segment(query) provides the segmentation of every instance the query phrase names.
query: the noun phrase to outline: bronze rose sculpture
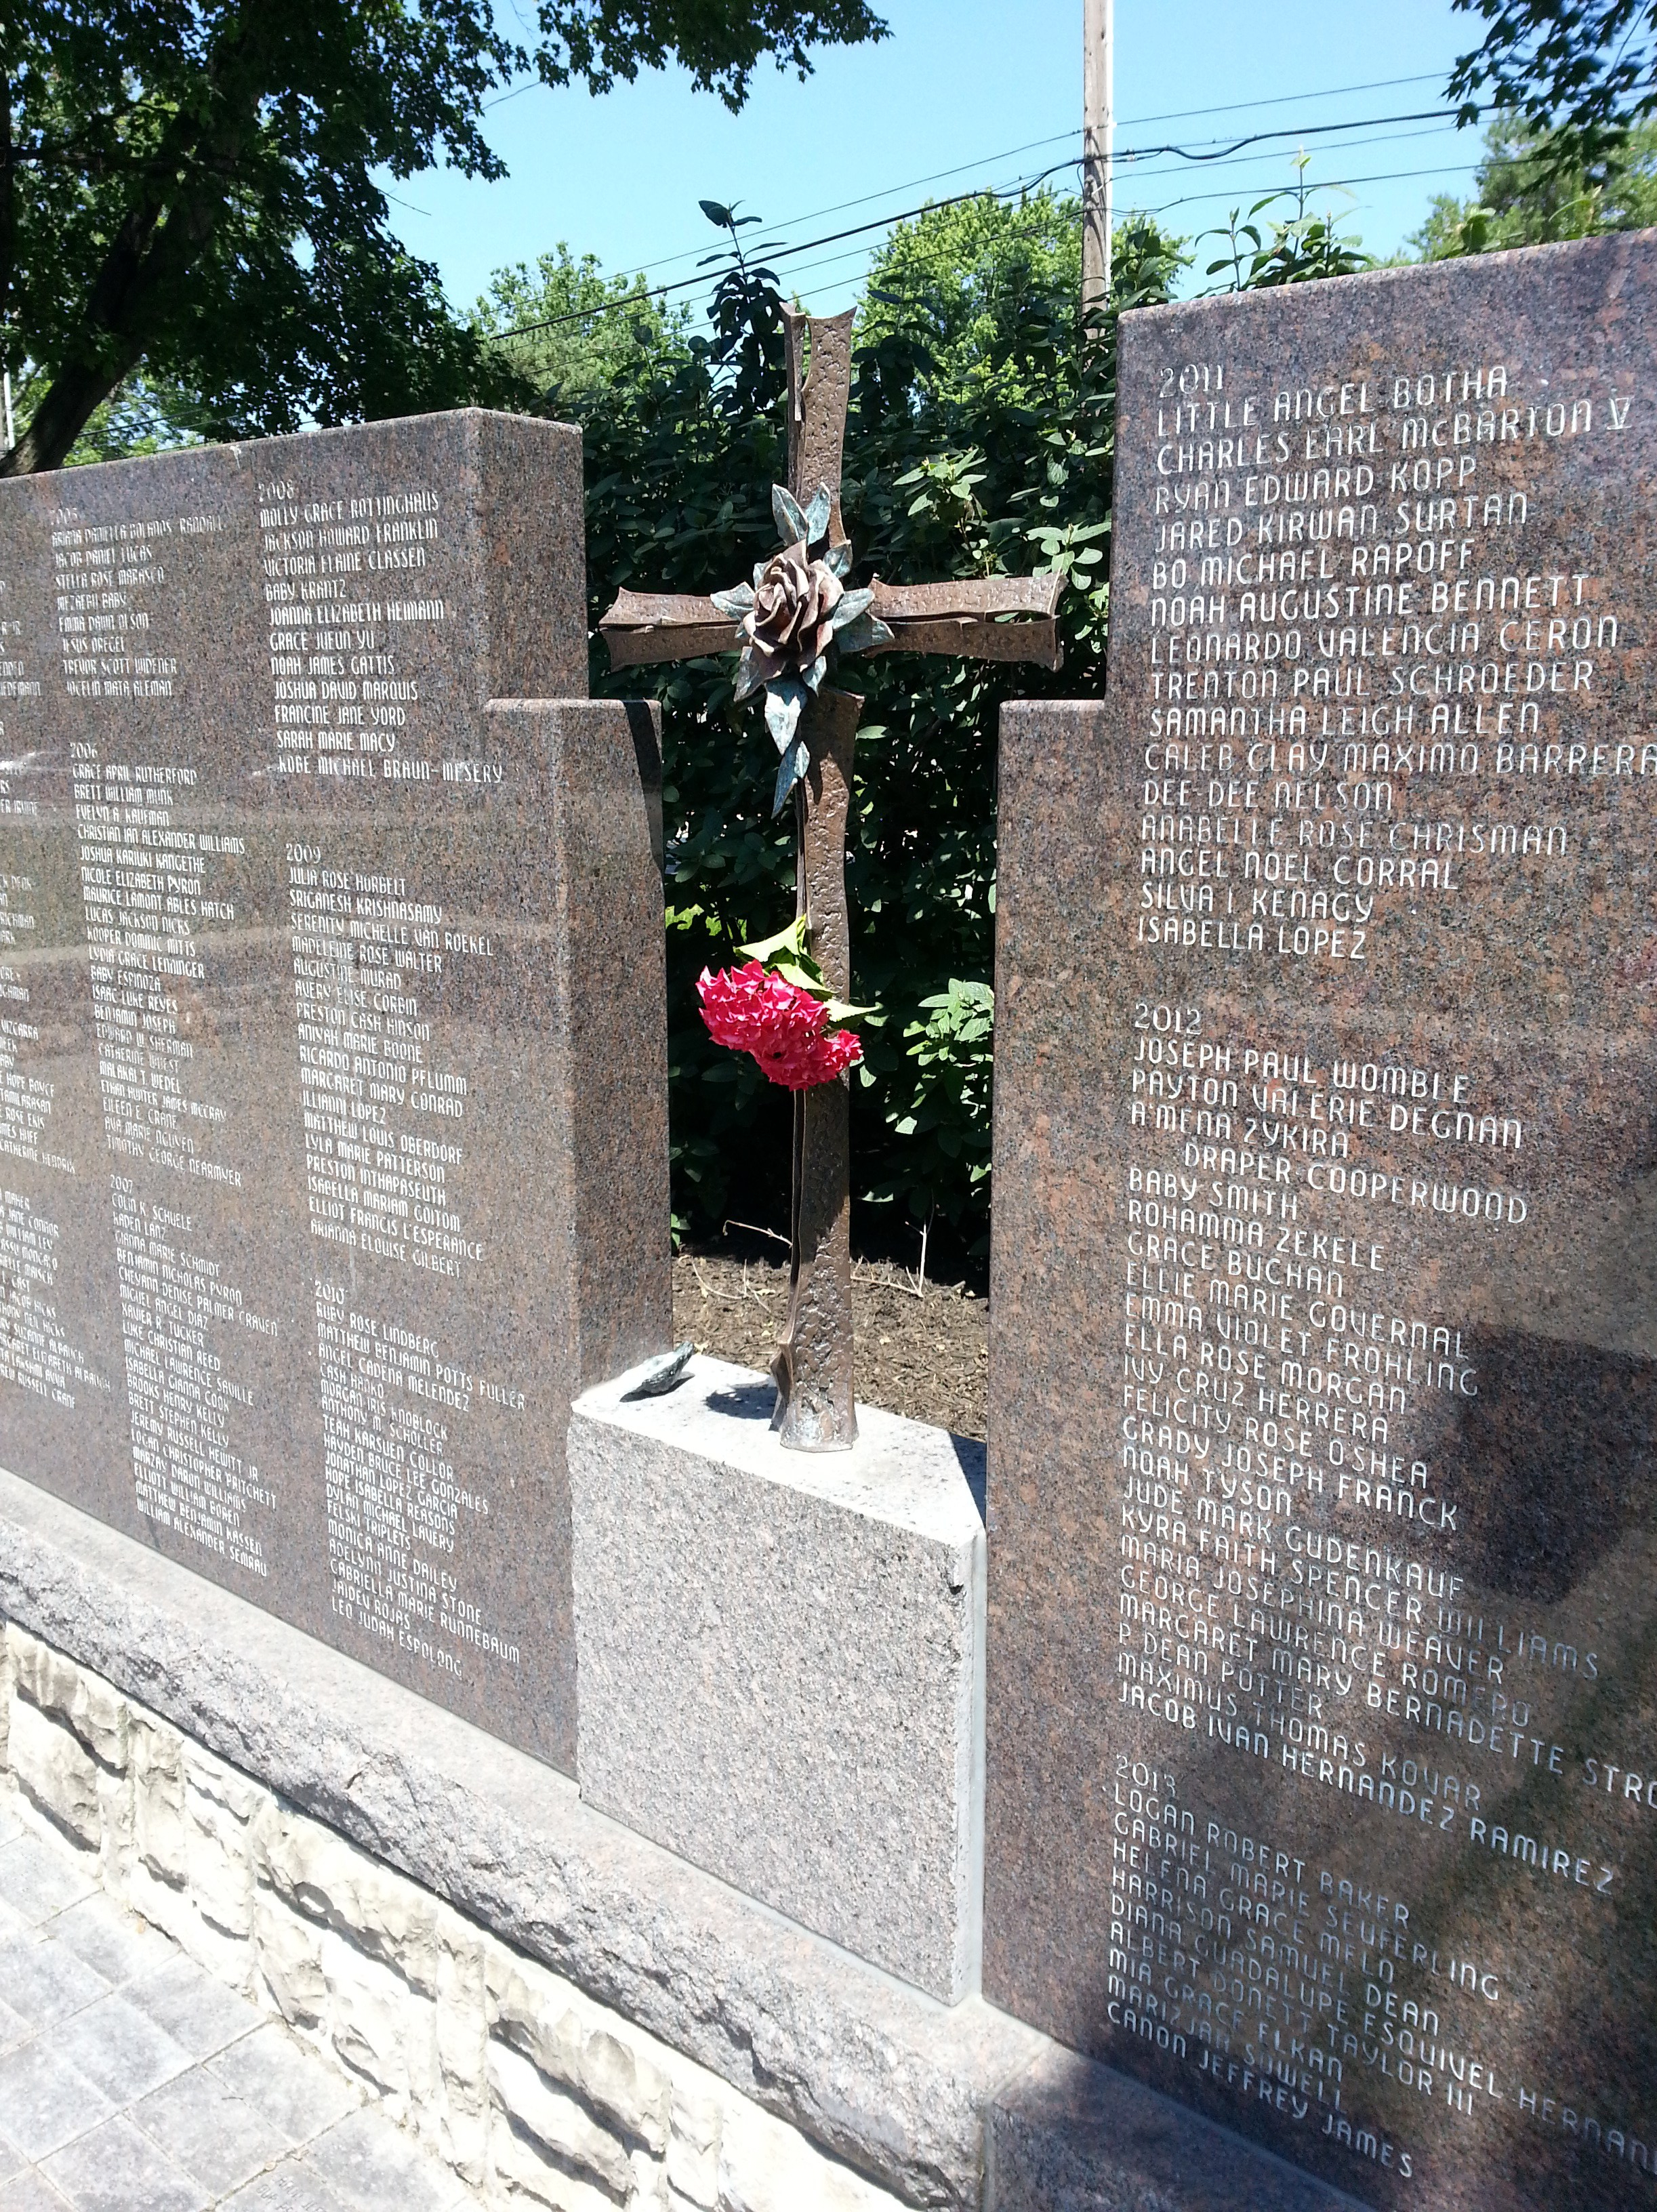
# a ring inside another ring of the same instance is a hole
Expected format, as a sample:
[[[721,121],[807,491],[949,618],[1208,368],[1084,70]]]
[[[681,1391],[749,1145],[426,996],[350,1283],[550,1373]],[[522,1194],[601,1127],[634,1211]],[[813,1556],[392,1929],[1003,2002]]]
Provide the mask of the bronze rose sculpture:
[[[784,550],[755,568],[754,583],[712,595],[718,611],[738,620],[744,644],[733,697],[739,702],[763,686],[767,726],[781,757],[774,799],[774,814],[780,811],[809,764],[809,748],[797,732],[805,694],[816,691],[828,671],[830,654],[857,653],[894,641],[892,629],[868,611],[873,595],[870,589],[847,592],[843,580],[853,562],[850,544],[827,544],[833,501],[828,487],[821,486],[805,509],[781,486],[773,486],[773,513]]]

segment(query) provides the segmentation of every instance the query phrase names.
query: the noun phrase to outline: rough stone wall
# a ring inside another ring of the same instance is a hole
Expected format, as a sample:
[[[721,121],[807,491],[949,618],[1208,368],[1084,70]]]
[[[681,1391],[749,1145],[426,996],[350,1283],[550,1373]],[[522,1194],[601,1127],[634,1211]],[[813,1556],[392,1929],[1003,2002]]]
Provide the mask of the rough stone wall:
[[[10,1623],[0,1645],[0,1780],[9,1775],[23,1805],[98,1859],[104,1889],[168,1934],[204,1967],[287,2023],[382,2096],[390,2112],[493,2203],[587,2212],[898,2212],[899,2200],[818,2152],[804,2137],[701,2068],[247,1778],[101,1679]]]

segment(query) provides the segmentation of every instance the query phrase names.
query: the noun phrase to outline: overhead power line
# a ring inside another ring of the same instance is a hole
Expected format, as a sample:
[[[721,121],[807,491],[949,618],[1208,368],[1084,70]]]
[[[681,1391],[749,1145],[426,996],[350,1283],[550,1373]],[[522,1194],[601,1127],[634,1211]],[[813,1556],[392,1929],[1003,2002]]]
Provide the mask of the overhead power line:
[[[1405,180],[1460,173],[1463,165],[1442,165],[1399,172],[1375,173],[1364,175],[1329,179],[1311,189],[1324,190],[1348,189],[1363,185]],[[1198,204],[1229,197],[1229,191],[1184,195],[1144,211],[1154,215],[1162,215],[1181,206]]]
[[[1399,172],[1369,173],[1364,175],[1332,179],[1318,185],[1318,191],[1344,189],[1365,185],[1459,174],[1460,165],[1435,167]],[[1181,207],[1199,205],[1229,198],[1231,187],[1224,191],[1188,194],[1136,211],[1158,216]],[[823,260],[804,264],[792,272],[797,276],[810,275],[859,260],[861,257],[857,252],[826,257]],[[1205,235],[1223,235],[1223,232],[1210,232]]]
[[[1175,158],[1197,166],[1229,161],[1247,147],[1287,138],[1294,139],[1416,122],[1453,123],[1454,114],[1442,109],[1307,126],[1273,128],[1244,136],[1222,147],[1195,149],[1170,144],[1129,149],[1116,156],[1120,163],[1156,158]],[[764,250],[766,264],[783,261],[944,208],[988,197],[1009,198],[1028,192],[1075,162],[1064,160],[1032,176],[1004,187],[980,187],[926,202],[810,240]],[[704,287],[709,280],[701,270],[690,276],[628,294],[593,307],[570,311],[486,334],[492,340],[505,341],[662,300],[683,290]]]
[[[1455,128],[1454,117],[1446,115],[1436,127],[1388,133],[1383,137],[1335,143],[1326,150],[1337,153],[1360,147],[1395,144],[1435,136]],[[1451,174],[1472,164],[1460,163],[1433,170],[1387,173],[1386,176],[1356,179],[1319,179],[1314,189],[1320,191],[1339,189],[1354,182],[1383,181],[1428,174]],[[1009,184],[984,184],[956,197],[961,202],[986,196],[1009,198],[1030,189],[1039,179],[1019,179]],[[1241,180],[1228,185],[1223,192],[1186,196],[1156,208],[1131,208],[1130,212],[1159,213],[1166,207],[1188,204],[1195,200],[1225,197],[1227,192],[1248,189]],[[1130,185],[1134,191],[1156,179],[1184,172],[1168,167],[1139,168],[1122,182]],[[1216,161],[1215,167],[1253,167],[1272,156],[1263,155],[1245,155]],[[806,265],[812,269],[859,258],[857,254],[835,256],[832,263],[815,263]],[[1044,177],[1074,164],[1067,161],[1041,174]],[[877,228],[884,222],[900,219],[887,216],[871,227]],[[933,207],[956,204],[953,201],[932,201],[927,204]],[[810,249],[804,246],[782,251],[803,252]],[[805,269],[796,269],[795,275],[806,273]]]
[[[847,200],[779,218],[774,228],[785,228],[793,224],[813,222],[1011,159],[1018,155],[1081,139],[1079,125],[1066,131],[902,181]],[[1187,111],[1176,111],[1127,120],[1118,128],[1139,130],[1155,123],[1200,118],[1210,115],[1241,113],[1438,81],[1435,71],[1392,80],[1382,80],[1301,94],[1280,95]],[[706,242],[642,264],[634,273],[643,276],[703,255],[707,251]],[[1458,110],[1440,111],[1447,122],[1454,124]],[[1131,153],[1116,158],[1129,161],[1136,157]],[[1336,127],[1361,128],[1361,125],[1349,124]]]
[[[1174,144],[1130,149],[1117,157],[1124,161],[1170,155],[1199,164],[1227,159],[1248,146],[1261,143],[1269,139],[1290,137],[1301,140],[1342,131],[1377,129],[1397,124],[1428,121],[1454,121],[1454,112],[1437,107],[1434,110],[1302,126],[1288,126],[1253,133],[1211,150],[1193,150]]]
[[[1280,94],[1185,111],[1170,111],[1124,120],[1117,127],[1132,130],[1171,121],[1200,119],[1209,115],[1242,113],[1440,81],[1440,72],[1428,72],[1390,80],[1378,80],[1296,94]],[[779,219],[778,228],[798,222],[813,222],[979,168],[1081,137],[1079,125],[1066,131],[981,156],[975,160],[898,182],[841,203],[831,204]],[[697,245],[643,264],[636,273],[646,274],[704,253],[706,246]],[[503,100],[535,87],[526,84],[502,96]],[[491,107],[503,103],[499,100],[485,104]]]

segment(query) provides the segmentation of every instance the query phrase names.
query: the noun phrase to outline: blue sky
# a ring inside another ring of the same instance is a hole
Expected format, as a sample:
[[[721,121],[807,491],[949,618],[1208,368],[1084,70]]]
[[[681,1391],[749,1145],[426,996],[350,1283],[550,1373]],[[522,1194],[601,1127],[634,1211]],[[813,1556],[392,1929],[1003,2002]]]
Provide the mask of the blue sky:
[[[694,278],[696,258],[719,243],[697,209],[700,198],[739,202],[765,220],[762,236],[810,247],[779,266],[812,310],[829,313],[853,301],[878,230],[816,246],[810,242],[973,186],[1009,185],[1074,158],[1080,144],[1080,0],[885,0],[892,35],[879,46],[825,52],[805,84],[764,66],[739,117],[673,72],[645,76],[600,99],[532,87],[501,100],[486,118],[488,134],[512,174],[488,185],[437,171],[395,187],[394,220],[410,246],[436,263],[452,301],[469,307],[497,265],[525,259],[562,240],[614,270],[648,269],[652,283]],[[1199,152],[1257,131],[1283,133],[1221,165],[1151,154],[1118,170],[1117,206],[1159,208],[1170,227],[1195,233],[1288,178],[1302,132],[1315,179],[1352,179],[1350,216],[1371,252],[1395,252],[1420,221],[1435,191],[1465,190],[1478,150],[1475,134],[1429,121],[1382,120],[1442,108],[1442,82],[1455,55],[1477,43],[1476,22],[1441,0],[1350,0],[1333,13],[1267,0],[1248,8],[1207,0],[1115,0],[1118,153],[1172,143]],[[1075,169],[1060,167],[1054,182],[1074,185]]]

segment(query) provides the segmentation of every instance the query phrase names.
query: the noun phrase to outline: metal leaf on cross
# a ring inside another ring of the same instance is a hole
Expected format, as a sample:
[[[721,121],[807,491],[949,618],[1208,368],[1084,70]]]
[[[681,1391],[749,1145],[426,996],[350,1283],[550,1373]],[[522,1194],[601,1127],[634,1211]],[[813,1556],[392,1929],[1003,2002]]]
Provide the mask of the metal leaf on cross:
[[[841,633],[869,607],[873,599],[872,590],[866,589],[860,591],[847,592],[835,608],[830,621],[841,650],[847,650]]]
[[[786,755],[794,740],[795,732],[807,695],[804,685],[796,679],[767,685],[766,724],[780,753]]]
[[[803,534],[808,544],[814,544],[828,535],[832,504],[832,495],[828,486],[820,486],[813,496],[805,515],[805,526]]]
[[[780,538],[784,544],[809,542],[810,536],[805,513],[786,488],[774,484],[772,490],[773,514]]]
[[[796,787],[803,781],[810,765],[809,744],[803,738],[792,738],[784,746],[774,790],[772,812],[774,817],[781,812]]]
[[[867,653],[895,643],[895,634],[891,628],[871,614],[865,612],[852,621],[835,641],[842,653]]]

